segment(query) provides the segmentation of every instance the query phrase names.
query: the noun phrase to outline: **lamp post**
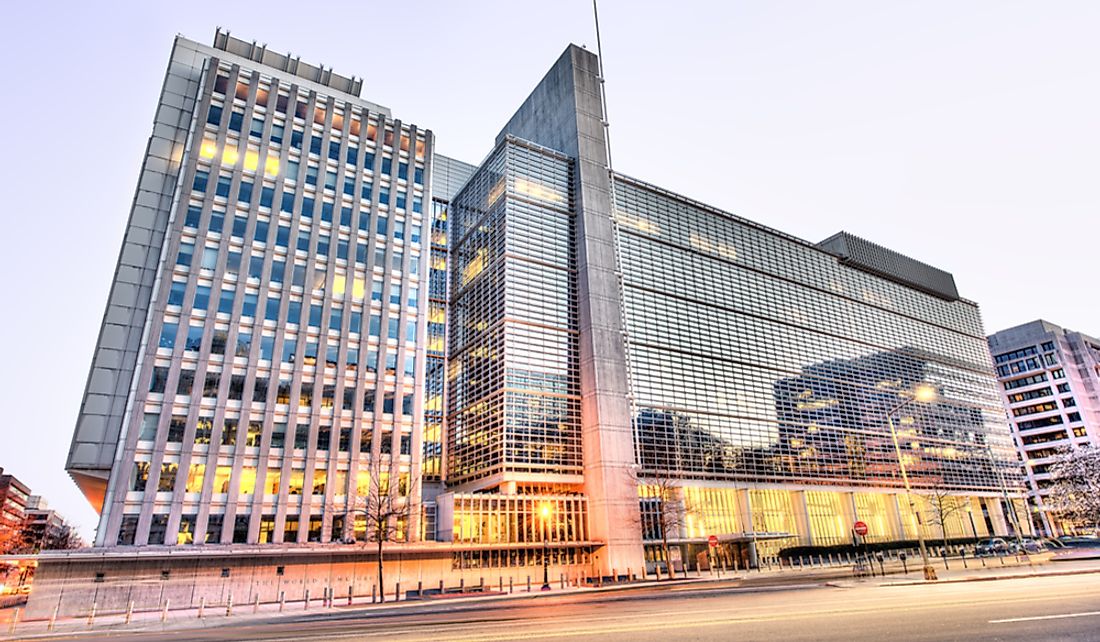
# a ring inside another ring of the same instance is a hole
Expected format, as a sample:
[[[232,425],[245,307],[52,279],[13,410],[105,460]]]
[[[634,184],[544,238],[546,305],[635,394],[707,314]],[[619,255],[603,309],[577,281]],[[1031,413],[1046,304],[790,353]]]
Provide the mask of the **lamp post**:
[[[922,528],[923,524],[915,504],[905,464],[902,455],[896,430],[891,416],[902,409],[913,401],[928,402],[933,401],[936,397],[936,392],[932,387],[925,385],[917,387],[910,396],[888,411],[886,416],[905,489],[911,512],[917,517],[917,533],[925,580],[937,580],[936,572],[929,559]]]
[[[542,591],[551,591],[548,572],[549,562],[547,531],[548,531],[548,522],[552,513],[552,509],[549,503],[543,503],[540,508],[540,515],[543,527],[542,529],[543,539],[543,567],[544,573],[543,584],[541,588]]]

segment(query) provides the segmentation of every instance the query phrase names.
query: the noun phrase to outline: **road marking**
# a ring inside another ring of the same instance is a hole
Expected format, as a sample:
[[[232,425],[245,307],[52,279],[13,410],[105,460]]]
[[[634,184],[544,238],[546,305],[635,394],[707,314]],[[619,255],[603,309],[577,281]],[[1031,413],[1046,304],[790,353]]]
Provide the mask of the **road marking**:
[[[989,623],[993,624],[1010,623],[1059,619],[1094,616],[1100,615],[1100,611],[1094,611],[1090,612],[1085,612],[1061,614],[1014,618],[995,620],[990,620]]]

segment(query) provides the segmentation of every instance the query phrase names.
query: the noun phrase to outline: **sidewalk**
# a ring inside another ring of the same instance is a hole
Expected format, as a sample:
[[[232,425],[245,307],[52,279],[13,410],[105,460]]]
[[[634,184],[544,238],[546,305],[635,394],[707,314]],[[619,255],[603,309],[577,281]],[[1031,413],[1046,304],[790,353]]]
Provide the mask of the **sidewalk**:
[[[354,598],[350,606],[346,597],[336,597],[331,606],[324,606],[321,599],[312,599],[308,605],[303,601],[287,602],[281,608],[278,603],[250,604],[234,604],[228,615],[226,605],[206,606],[200,618],[198,608],[175,609],[168,611],[135,611],[127,624],[125,613],[98,614],[90,624],[88,617],[58,618],[51,629],[47,620],[19,621],[12,637],[11,614],[0,625],[0,640],[31,639],[95,631],[116,633],[127,632],[184,630],[308,615],[366,613],[382,616],[409,609],[439,607],[492,602],[513,601],[589,593],[594,594],[659,587],[722,585],[749,590],[779,590],[810,586],[830,586],[840,588],[871,585],[898,586],[926,584],[919,576],[921,565],[909,563],[907,576],[900,562],[885,562],[886,577],[853,578],[851,565],[839,564],[810,567],[742,571],[729,574],[685,574],[673,580],[647,580],[596,587],[553,584],[553,590],[544,592],[535,587],[529,592],[521,586],[514,593],[491,591],[371,604],[370,596]],[[968,569],[963,569],[960,558],[950,558],[951,570],[944,570],[942,560],[936,560],[940,582],[981,581],[1022,577],[1100,572],[1100,564],[1091,564],[1086,568],[1049,569],[1045,560],[1033,566],[1010,557],[1002,560],[987,560],[984,568],[974,568],[981,561],[967,558]]]

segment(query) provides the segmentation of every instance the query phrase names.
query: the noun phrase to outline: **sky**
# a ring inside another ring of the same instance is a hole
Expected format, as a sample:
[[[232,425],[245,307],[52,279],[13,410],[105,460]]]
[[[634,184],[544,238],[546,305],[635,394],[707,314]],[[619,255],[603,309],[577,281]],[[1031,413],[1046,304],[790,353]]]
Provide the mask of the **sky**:
[[[954,273],[961,295],[979,303],[989,332],[1040,318],[1100,336],[1100,64],[1100,2],[1029,2],[966,0],[696,1],[603,0],[599,9],[615,169],[813,242],[843,229]],[[0,366],[0,463],[91,535],[97,518],[63,469],[173,38],[177,33],[209,45],[218,25],[236,35],[364,79],[363,97],[436,134],[439,153],[477,164],[488,153],[498,131],[569,42],[597,48],[589,0],[520,1],[192,2],[24,2],[7,5],[0,35],[6,86],[0,105],[0,207],[5,239],[0,257],[0,333],[9,345]]]

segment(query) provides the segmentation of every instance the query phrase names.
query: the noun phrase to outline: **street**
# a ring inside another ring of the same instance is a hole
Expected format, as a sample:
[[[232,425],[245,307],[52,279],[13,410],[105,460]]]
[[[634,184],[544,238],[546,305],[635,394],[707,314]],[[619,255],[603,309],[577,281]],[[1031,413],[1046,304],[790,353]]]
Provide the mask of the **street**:
[[[49,639],[176,640],[366,640],[379,639],[473,641],[535,640],[539,639],[632,641],[701,640],[943,640],[980,639],[1015,640],[1100,640],[1100,587],[1097,574],[925,585],[895,586],[856,582],[768,587],[739,588],[733,583],[664,586],[605,593],[570,594],[493,602],[431,604],[320,613],[316,615],[267,618],[226,625],[211,619],[205,629],[179,629],[126,634],[105,632],[59,636]]]

